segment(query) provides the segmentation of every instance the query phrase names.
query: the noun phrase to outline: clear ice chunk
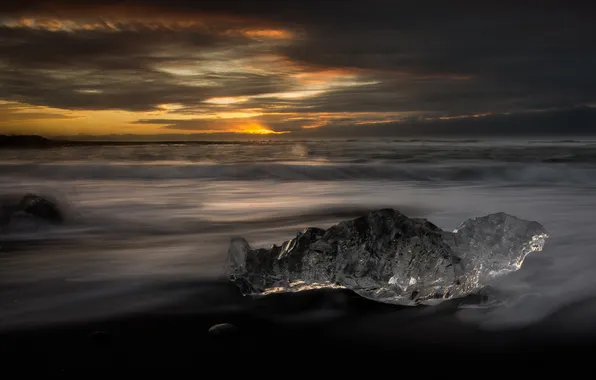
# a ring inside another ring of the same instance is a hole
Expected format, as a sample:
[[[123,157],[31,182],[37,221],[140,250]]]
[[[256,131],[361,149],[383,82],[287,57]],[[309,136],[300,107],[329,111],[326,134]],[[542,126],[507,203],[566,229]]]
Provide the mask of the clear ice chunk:
[[[253,248],[242,238],[233,238],[228,254],[228,274],[231,281],[238,285],[244,295],[262,295],[281,292],[292,292],[320,288],[347,288],[366,298],[380,302],[404,305],[430,304],[467,295],[484,286],[487,281],[520,268],[527,253],[542,250],[548,234],[538,222],[526,221],[504,213],[493,214],[465,221],[453,232],[445,231],[424,219],[410,218],[394,209],[382,209],[352,220],[342,222],[328,229],[308,228],[280,246],[275,245],[269,249]]]

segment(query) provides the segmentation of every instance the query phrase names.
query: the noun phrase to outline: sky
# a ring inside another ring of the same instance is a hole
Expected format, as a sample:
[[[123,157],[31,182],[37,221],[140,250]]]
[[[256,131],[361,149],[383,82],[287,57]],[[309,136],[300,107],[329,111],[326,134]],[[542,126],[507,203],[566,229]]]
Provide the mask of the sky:
[[[21,0],[0,6],[0,134],[38,134],[50,137],[117,139],[230,139],[357,138],[402,136],[513,135],[596,135],[596,38],[595,13],[589,2],[492,2],[368,0],[236,1],[227,0],[179,1],[33,1]]]

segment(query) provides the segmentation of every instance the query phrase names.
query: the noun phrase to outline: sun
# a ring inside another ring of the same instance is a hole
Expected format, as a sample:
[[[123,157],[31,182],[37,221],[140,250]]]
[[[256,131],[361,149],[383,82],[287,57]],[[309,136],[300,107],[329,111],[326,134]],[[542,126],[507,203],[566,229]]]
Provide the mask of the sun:
[[[235,132],[239,133],[252,134],[264,135],[279,134],[284,134],[289,132],[283,131],[274,131],[262,125],[255,123],[250,123],[252,124],[247,124],[242,126],[235,131]]]

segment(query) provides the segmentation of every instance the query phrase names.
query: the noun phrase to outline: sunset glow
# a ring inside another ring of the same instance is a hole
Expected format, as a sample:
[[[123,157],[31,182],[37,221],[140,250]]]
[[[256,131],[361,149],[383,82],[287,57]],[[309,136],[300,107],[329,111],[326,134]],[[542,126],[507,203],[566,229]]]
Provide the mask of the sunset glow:
[[[119,135],[172,136],[212,137],[217,133],[228,138],[244,135],[281,135],[285,138],[343,137],[345,132],[361,135],[407,134],[420,128],[442,132],[440,125],[452,125],[537,111],[552,111],[562,107],[595,107],[591,96],[565,92],[577,87],[591,88],[580,75],[565,74],[550,60],[545,68],[544,51],[533,52],[528,46],[512,50],[513,58],[496,56],[466,57],[477,53],[470,46],[480,46],[474,34],[450,36],[451,30],[431,35],[410,26],[384,20],[385,7],[372,20],[360,18],[361,9],[345,7],[351,22],[336,24],[334,7],[323,10],[312,20],[296,9],[255,6],[254,11],[211,3],[171,6],[160,1],[145,4],[133,0],[122,5],[92,2],[63,2],[54,0],[4,13],[0,18],[0,133],[37,133],[49,136],[105,135],[117,139]],[[544,83],[567,83],[558,93]],[[559,38],[569,47],[578,39],[566,35]],[[515,54],[528,49],[527,62]],[[518,78],[511,71],[518,60],[520,73]],[[398,12],[389,19],[409,18]],[[432,29],[442,18],[425,26]],[[541,70],[532,68],[539,61]]]
[[[263,126],[256,124],[250,124],[232,131],[237,133],[241,133],[254,134],[261,135],[280,134],[284,134],[289,132],[280,131],[278,132],[269,129]]]

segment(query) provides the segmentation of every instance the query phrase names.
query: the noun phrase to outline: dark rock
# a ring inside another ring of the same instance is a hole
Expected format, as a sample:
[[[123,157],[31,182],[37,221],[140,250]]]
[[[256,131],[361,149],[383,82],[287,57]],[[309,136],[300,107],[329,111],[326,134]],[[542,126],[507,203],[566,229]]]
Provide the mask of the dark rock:
[[[36,148],[49,147],[53,145],[52,140],[47,139],[41,136],[33,135],[0,135],[0,148]]]
[[[64,222],[64,216],[58,205],[46,199],[34,194],[26,194],[21,200],[17,208],[17,211],[23,212],[36,217],[50,223],[60,223]]]
[[[65,213],[58,203],[48,198],[33,194],[27,194],[23,196],[6,195],[0,196],[0,232],[5,233],[26,233],[35,232],[41,227],[48,224],[62,224],[65,220]]]

